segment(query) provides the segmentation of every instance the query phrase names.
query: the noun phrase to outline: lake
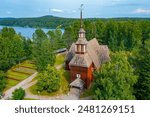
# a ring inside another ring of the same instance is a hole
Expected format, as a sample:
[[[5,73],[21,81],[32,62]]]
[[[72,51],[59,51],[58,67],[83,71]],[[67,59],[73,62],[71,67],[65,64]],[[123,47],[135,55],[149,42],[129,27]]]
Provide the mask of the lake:
[[[24,27],[11,26],[7,26],[7,27],[10,27],[14,28],[17,33],[21,33],[21,35],[25,36],[27,38],[32,38],[33,33],[35,32],[36,28]],[[42,30],[46,33],[50,30],[56,30],[54,29],[50,29],[42,28]],[[2,26],[0,24],[0,30],[4,27],[6,27],[6,26]],[[64,32],[63,28],[62,31],[63,32]]]

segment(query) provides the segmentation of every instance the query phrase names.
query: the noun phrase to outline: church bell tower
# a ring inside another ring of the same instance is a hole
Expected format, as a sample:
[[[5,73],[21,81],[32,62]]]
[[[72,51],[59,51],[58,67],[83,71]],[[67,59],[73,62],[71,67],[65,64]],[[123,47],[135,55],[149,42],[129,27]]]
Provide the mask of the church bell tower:
[[[85,30],[83,28],[82,14],[83,7],[82,9],[83,5],[84,4],[81,4],[80,13],[80,27],[78,39],[76,43],[75,44],[75,53],[78,54],[85,54],[87,51],[87,41],[85,35]]]

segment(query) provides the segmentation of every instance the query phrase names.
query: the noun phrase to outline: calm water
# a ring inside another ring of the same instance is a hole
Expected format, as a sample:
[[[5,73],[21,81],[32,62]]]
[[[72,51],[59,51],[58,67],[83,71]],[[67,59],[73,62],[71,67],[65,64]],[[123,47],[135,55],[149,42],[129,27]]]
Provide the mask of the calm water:
[[[32,38],[33,33],[35,32],[36,28],[22,27],[8,26],[9,27],[10,27],[14,28],[17,33],[22,33],[20,34],[28,38]],[[56,30],[54,29],[50,29],[42,28],[42,30],[46,33],[50,30]],[[0,26],[0,31],[3,27],[7,27],[5,26]],[[62,31],[63,32],[64,32],[63,28]]]

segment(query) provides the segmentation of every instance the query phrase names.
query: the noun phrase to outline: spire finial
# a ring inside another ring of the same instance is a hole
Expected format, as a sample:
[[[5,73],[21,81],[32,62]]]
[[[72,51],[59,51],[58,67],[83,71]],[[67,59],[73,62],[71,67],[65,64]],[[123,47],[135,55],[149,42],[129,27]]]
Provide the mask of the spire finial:
[[[82,15],[83,5],[85,4],[81,4],[80,9],[80,25],[81,29],[83,25],[82,19]]]

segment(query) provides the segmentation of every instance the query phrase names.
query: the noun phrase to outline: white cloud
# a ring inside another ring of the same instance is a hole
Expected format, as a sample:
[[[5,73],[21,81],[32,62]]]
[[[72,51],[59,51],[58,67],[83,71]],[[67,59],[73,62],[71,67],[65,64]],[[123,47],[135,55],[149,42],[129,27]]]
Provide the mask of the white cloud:
[[[64,11],[60,9],[50,9],[50,11],[54,12],[61,13]]]
[[[150,9],[149,9],[137,8],[139,9],[135,9],[133,12],[133,13],[142,14],[150,14]]]

